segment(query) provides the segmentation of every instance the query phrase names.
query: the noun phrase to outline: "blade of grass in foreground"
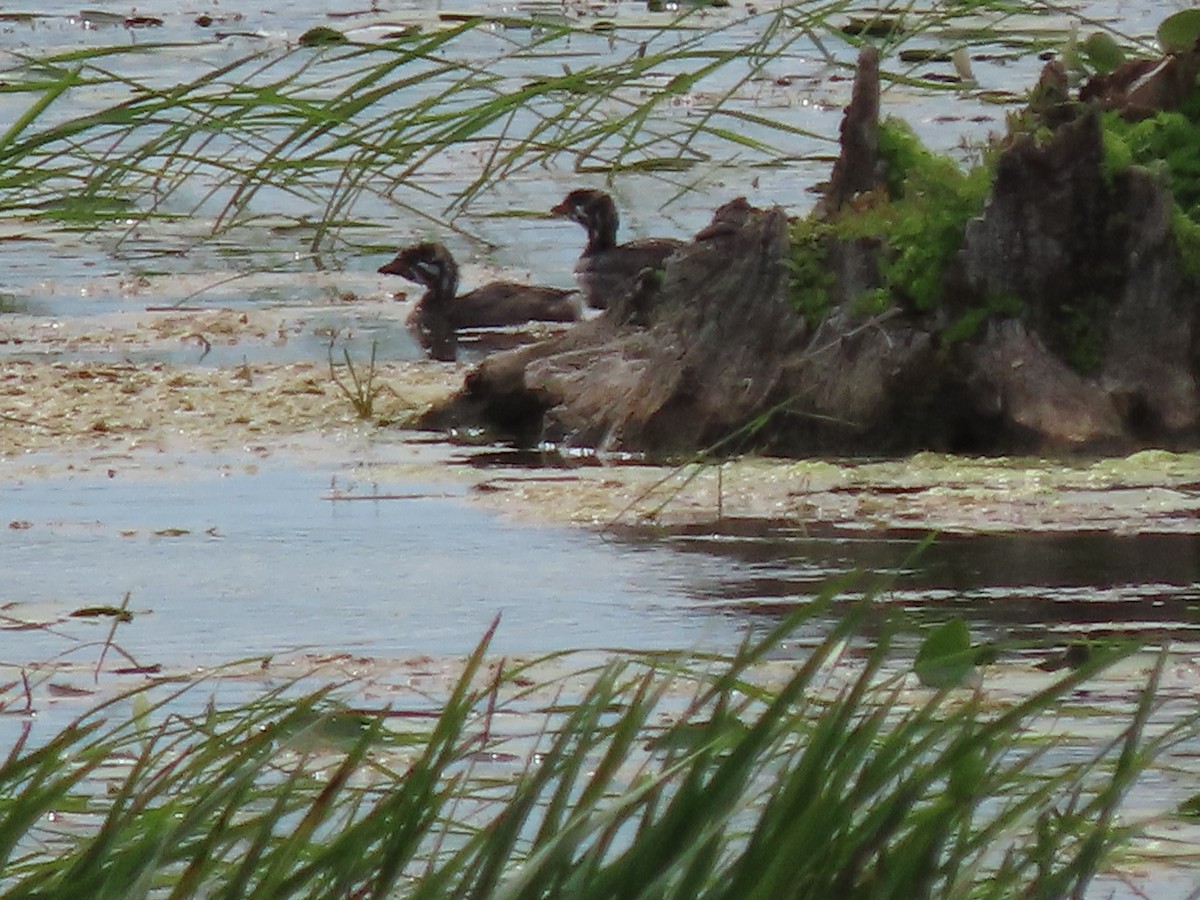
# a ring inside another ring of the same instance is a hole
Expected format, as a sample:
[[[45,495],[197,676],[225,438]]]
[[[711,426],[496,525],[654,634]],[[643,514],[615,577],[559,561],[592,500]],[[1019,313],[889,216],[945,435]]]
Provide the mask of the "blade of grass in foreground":
[[[413,731],[408,717],[349,710],[325,688],[303,695],[288,685],[246,705],[189,718],[171,713],[179,687],[134,720],[112,722],[118,706],[110,703],[43,745],[14,754],[0,769],[0,889],[8,896],[197,896],[613,897],[711,898],[1072,896],[1079,893],[1131,835],[1117,817],[1125,790],[1165,747],[1196,734],[1197,716],[1178,721],[1153,741],[1144,737],[1162,661],[1118,737],[1066,762],[1057,752],[1061,740],[1036,731],[1081,686],[1130,650],[1099,653],[1081,669],[1019,700],[999,703],[982,689],[920,689],[898,661],[885,629],[867,642],[868,604],[855,605],[793,665],[779,662],[779,647],[832,611],[841,585],[726,658],[681,654],[621,655],[585,674],[541,676],[536,662],[482,677],[492,631],[485,635],[450,686],[433,726]],[[85,825],[55,833],[45,823],[66,808],[85,810]]]
[[[775,165],[823,155],[833,134],[815,134],[748,101],[777,67],[789,68],[804,58],[832,72],[852,59],[854,38],[840,30],[848,18],[874,18],[879,12],[859,2],[831,0],[741,16],[707,17],[693,10],[659,28],[616,32],[605,39],[580,28],[534,22],[496,37],[483,17],[380,44],[343,43],[323,49],[296,47],[253,53],[175,84],[123,74],[124,63],[168,48],[104,48],[22,61],[0,72],[9,99],[28,95],[29,103],[0,138],[0,207],[19,213],[110,227],[116,209],[126,218],[204,219],[218,232],[284,214],[310,228],[313,251],[337,236],[339,223],[357,220],[363,200],[414,209],[428,207],[429,174],[463,170],[463,154],[471,157],[470,175],[438,190],[441,217],[453,217],[498,181],[537,167],[567,167],[583,172],[647,171],[664,178],[724,159]],[[885,39],[886,48],[921,39],[943,44],[958,17],[1006,28],[1012,5],[975,2],[960,10],[922,11],[908,2],[888,5],[884,14],[904,23]],[[118,85],[124,98],[114,104],[103,99]],[[1002,34],[1007,47],[1023,40],[1009,29]],[[698,172],[686,184],[704,183]]]

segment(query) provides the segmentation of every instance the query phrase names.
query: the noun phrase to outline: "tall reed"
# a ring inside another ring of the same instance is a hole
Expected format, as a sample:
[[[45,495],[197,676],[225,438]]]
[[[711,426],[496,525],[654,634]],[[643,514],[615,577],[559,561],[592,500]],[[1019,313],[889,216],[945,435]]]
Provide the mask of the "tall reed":
[[[772,659],[814,612],[828,613],[834,592],[726,658],[683,654],[623,655],[585,673],[537,677],[544,662],[486,669],[486,634],[439,705],[371,710],[346,705],[330,687],[306,693],[285,685],[246,705],[188,717],[172,711],[184,686],[127,717],[115,701],[89,714],[38,747],[17,746],[0,769],[0,888],[8,897],[282,896],[779,898],[1078,897],[1133,833],[1118,815],[1124,793],[1161,752],[1197,733],[1194,714],[1146,736],[1162,660],[1122,725],[1084,754],[1045,731],[1075,690],[1129,651],[1100,652],[1078,670],[1019,700],[999,704],[979,689],[915,689],[884,635],[864,644],[865,606],[849,613],[784,677]],[[848,644],[868,647],[865,657],[846,653]]]
[[[383,207],[449,226],[456,215],[499,181],[544,166],[612,177],[637,170],[673,180],[680,192],[704,182],[724,163],[782,166],[832,153],[836,115],[825,129],[802,128],[786,111],[758,107],[751,98],[782,71],[805,65],[833,74],[853,63],[853,45],[865,38],[846,23],[892,22],[872,38],[891,50],[922,41],[950,49],[998,41],[1029,54],[1065,37],[1022,25],[1011,5],[990,0],[926,12],[904,2],[879,9],[854,0],[827,0],[774,7],[749,16],[709,16],[700,8],[659,26],[621,29],[605,34],[537,18],[471,19],[428,32],[405,31],[384,42],[280,47],[258,51],[176,80],[127,73],[145,70],[146,56],[170,59],[168,45],[93,48],[20,58],[0,71],[6,104],[20,110],[0,136],[0,210],[84,226],[200,219],[217,235],[242,224],[291,222],[305,227],[312,252],[327,248],[346,225],[365,225]],[[932,92],[948,88],[897,64],[886,76]],[[445,172],[470,173],[443,183]]]

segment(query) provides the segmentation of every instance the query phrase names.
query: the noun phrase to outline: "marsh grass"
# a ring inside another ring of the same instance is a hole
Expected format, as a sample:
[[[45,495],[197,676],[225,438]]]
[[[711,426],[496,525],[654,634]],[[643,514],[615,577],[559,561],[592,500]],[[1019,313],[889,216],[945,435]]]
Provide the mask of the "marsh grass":
[[[328,361],[331,380],[349,401],[359,418],[370,419],[374,414],[374,405],[376,398],[384,391],[384,386],[375,384],[376,373],[377,342],[372,341],[371,354],[364,372],[360,374],[350,355],[348,347],[343,347],[343,354],[348,380],[339,377],[333,359],[332,344],[328,351]]]
[[[739,16],[709,16],[699,8],[657,27],[619,29],[606,35],[540,18],[495,21],[480,16],[427,32],[407,30],[382,43],[345,42],[257,51],[179,80],[140,74],[157,54],[171,53],[171,45],[91,48],[20,58],[0,71],[0,90],[16,113],[0,137],[0,210],[76,228],[124,229],[126,238],[147,222],[209,222],[211,234],[224,234],[241,225],[284,222],[303,229],[313,254],[337,245],[343,229],[365,227],[385,210],[442,228],[457,228],[454,218],[497,183],[520,173],[563,167],[609,179],[631,172],[650,173],[685,193],[726,162],[781,166],[831,154],[836,136],[797,126],[794,119],[746,101],[799,59],[819,57],[832,75],[851,64],[857,37],[838,30],[848,18],[866,15],[858,1],[795,4],[754,15],[750,28]],[[889,4],[881,13],[905,25],[877,36],[887,52],[921,40],[959,47],[995,39],[1015,15],[1009,4],[982,2],[935,13],[920,11],[909,3]],[[1004,46],[1036,53],[1053,35],[1006,30]],[[894,68],[885,77],[936,92],[947,88]],[[447,187],[438,180],[446,170],[473,173]]]
[[[450,150],[471,152],[481,171],[450,205],[458,208],[497,180],[566,153],[580,169],[684,168],[704,155],[688,147],[695,126],[652,122],[651,111],[735,57],[732,52],[704,50],[698,35],[654,54],[637,44],[622,62],[531,78],[518,73],[549,68],[546,61],[574,31],[564,27],[530,29],[528,43],[507,42],[488,59],[474,46],[462,47],[488,24],[477,18],[448,29],[380,44],[341,44],[317,51],[306,48],[247,56],[177,85],[158,86],[119,74],[123,53],[153,53],[154,47],[76,51],[25,62],[8,73],[7,93],[29,93],[30,105],[0,137],[0,196],[25,212],[74,222],[89,216],[102,221],[137,210],[155,216],[211,215],[217,232],[295,204],[311,222],[314,251],[331,231],[350,220],[355,203],[367,192],[405,207],[401,192],[428,200],[419,183],[423,170]],[[125,84],[132,98],[85,114],[63,114],[68,99],[110,84]],[[655,80],[654,71],[668,63],[681,70],[673,77]],[[721,137],[741,145],[752,143],[733,130]],[[443,210],[410,211],[436,220]],[[498,60],[514,74],[497,75]]]
[[[171,710],[192,686],[147,688],[132,695],[134,716],[123,713],[131,697],[104,704],[37,747],[15,746],[0,768],[0,888],[10,897],[280,896],[785,898],[1078,896],[1133,832],[1117,819],[1123,795],[1163,749],[1195,732],[1194,717],[1147,737],[1162,660],[1120,726],[1085,755],[1073,746],[1068,761],[1045,728],[1075,691],[1130,650],[1100,652],[1078,670],[1016,702],[998,704],[979,690],[915,690],[901,670],[886,634],[864,644],[865,605],[850,612],[793,667],[771,662],[785,642],[831,608],[833,589],[815,604],[725,658],[684,654],[618,655],[606,664],[569,675],[539,676],[539,664],[488,666],[489,630],[437,704],[417,697],[418,708],[363,709],[338,700],[334,687],[306,692],[287,684],[247,704],[186,717]]]

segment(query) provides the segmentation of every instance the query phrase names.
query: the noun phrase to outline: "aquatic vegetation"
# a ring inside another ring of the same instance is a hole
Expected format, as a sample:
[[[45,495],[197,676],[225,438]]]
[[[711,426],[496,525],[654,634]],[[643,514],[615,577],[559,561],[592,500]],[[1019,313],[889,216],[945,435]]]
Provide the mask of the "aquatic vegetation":
[[[1181,52],[1194,49],[1197,39],[1200,35],[1200,12],[1193,8],[1182,10],[1164,18],[1156,30],[1156,37],[1164,53]]]
[[[928,153],[905,123],[890,119],[878,124],[881,188],[860,194],[830,217],[813,216],[792,225],[793,302],[813,327],[830,312],[835,281],[828,273],[833,245],[840,244],[839,257],[855,242],[860,280],[865,259],[877,269],[877,285],[840,300],[857,319],[877,315],[894,305],[916,313],[947,312],[949,322],[938,327],[939,342],[946,347],[974,337],[993,316],[1019,317],[1026,313],[1022,298],[1008,294],[960,292],[953,298],[946,297],[947,275],[963,242],[967,223],[982,212],[991,188],[997,156],[1017,141],[1031,141],[1034,147],[1047,148],[1059,135],[1051,123],[1087,113],[1046,76],[1031,92],[1028,108],[1007,116],[1007,137],[984,151],[980,164],[965,172],[948,156]],[[1178,109],[1130,117],[1117,110],[1099,112],[1105,184],[1120,189],[1116,179],[1135,165],[1147,169],[1169,187],[1176,205],[1170,222],[1185,276],[1197,278],[1196,248],[1200,237],[1200,163],[1195,150],[1200,144],[1200,91],[1194,91]],[[1040,315],[1036,326],[1049,347],[1081,374],[1095,374],[1103,364],[1107,341],[1107,318],[1115,298],[1109,294],[1122,277],[1115,273],[1047,305],[1053,311]],[[1089,49],[1087,72],[1109,72],[1124,57],[1109,35],[1096,34],[1077,49]],[[1039,92],[1054,95],[1042,102]]]
[[[970,340],[976,337],[990,318],[1015,318],[1021,316],[1025,309],[1025,305],[1018,296],[1010,294],[987,294],[982,304],[970,307],[939,332],[939,339],[943,347],[950,347],[957,343]]]
[[[959,688],[981,657],[961,622],[935,630],[926,641],[917,666],[941,690],[913,689],[896,661],[887,630],[853,655],[846,643],[860,643],[869,606],[856,607],[801,661],[782,669],[770,660],[805,621],[830,609],[834,587],[815,603],[723,658],[681,654],[624,655],[584,672],[539,677],[539,661],[505,668],[486,665],[489,631],[440,699],[417,697],[418,708],[371,710],[345,704],[330,687],[307,692],[286,684],[245,705],[186,715],[171,712],[182,696],[201,686],[145,688],[95,710],[38,746],[17,745],[0,767],[0,887],[8,896],[88,897],[208,896],[611,897],[633,892],[659,897],[1076,897],[1127,843],[1134,830],[1117,819],[1124,792],[1157,755],[1196,733],[1196,715],[1146,735],[1162,660],[1113,739],[1049,763],[1051,750],[1068,739],[1037,730],[1080,687],[1131,649],[1096,648],[1071,671],[1022,699],[998,701],[984,690]]]
[[[343,347],[343,355],[349,379],[349,383],[339,377],[334,365],[331,346],[328,353],[328,358],[330,378],[351,404],[359,418],[370,419],[374,413],[374,403],[379,394],[384,390],[386,386],[374,384],[377,373],[376,364],[377,342],[372,342],[371,355],[364,374],[360,375],[352,360],[347,347]]]
[[[845,236],[874,236],[886,241],[888,249],[883,268],[886,287],[920,312],[936,309],[943,297],[944,275],[961,242],[966,223],[982,209],[990,183],[990,171],[982,165],[964,173],[953,160],[926,150],[906,123],[893,119],[881,123],[879,149],[886,168],[888,192],[887,202],[869,206],[861,216],[850,211],[841,218],[839,232]]]
[[[179,715],[163,684],[94,712],[39,746],[16,745],[0,767],[0,891],[47,896],[245,895],[608,896],[635,889],[657,896],[769,896],[1068,895],[1081,890],[1128,833],[1114,818],[1123,790],[1168,738],[1147,740],[1143,731],[1157,672],[1117,738],[1083,762],[1037,770],[1047,744],[1029,740],[1028,727],[1116,657],[1104,654],[1028,699],[995,704],[981,692],[911,694],[887,637],[862,641],[863,616],[851,616],[780,680],[764,680],[756,670],[801,622],[798,618],[725,658],[623,656],[591,672],[579,696],[566,696],[575,682],[530,683],[531,666],[484,673],[485,638],[444,700],[413,712],[347,705],[327,691],[278,690],[249,705]],[[738,151],[770,150],[735,127],[746,119],[712,109],[686,120],[658,116],[658,105],[695,87],[704,71],[645,87],[653,66],[681,60],[713,73],[736,57],[697,50],[634,52],[615,66],[554,74],[514,90],[480,65],[441,64],[444,44],[480,27],[470,22],[444,35],[405,35],[390,46],[366,48],[346,42],[255,61],[260,82],[245,62],[170,92],[134,83],[131,100],[63,121],[38,119],[83,78],[103,80],[86,55],[50,60],[37,87],[26,66],[16,87],[46,105],[11,128],[4,143],[0,190],[20,199],[13,214],[92,224],[130,216],[184,217],[197,209],[184,186],[196,177],[220,231],[263,215],[262,196],[295,198],[314,249],[356,218],[356,202],[367,193],[390,199],[450,147],[482,148],[479,178],[451,204],[458,208],[506,173],[568,157],[584,169],[678,171],[703,160],[690,138],[704,128]],[[935,289],[918,279],[952,254],[949,228],[918,229],[906,215],[939,198],[940,183],[917,191],[915,174],[873,209],[872,238],[894,240],[884,278],[916,308],[938,303]],[[922,656],[924,681],[949,689],[975,670],[978,656],[957,627]],[[350,382],[340,380],[329,352],[330,376],[362,416],[370,416],[376,395],[374,350],[364,377],[344,350]],[[440,73],[459,80],[397,113],[393,95]],[[926,163],[897,138],[895,168],[913,173]],[[861,314],[880,309],[893,295],[884,289],[863,294]],[[938,211],[950,222],[970,203],[966,188]],[[664,723],[664,706],[682,690],[686,707]]]
[[[1179,250],[1180,258],[1185,275],[1200,283],[1200,223],[1178,208],[1173,212],[1171,222],[1172,232]]]
[[[806,320],[810,328],[816,328],[832,309],[830,290],[834,287],[835,279],[827,260],[828,243],[832,236],[832,229],[827,222],[813,216],[808,216],[793,223],[790,236],[790,254],[785,262],[790,273],[791,301]]]
[[[369,43],[357,32],[314,27],[286,46],[267,46],[175,80],[146,62],[179,46],[149,42],[8,58],[0,74],[11,123],[0,135],[0,204],[7,215],[118,232],[118,243],[149,220],[182,224],[199,217],[218,235],[255,223],[301,230],[313,252],[338,246],[344,234],[378,221],[382,210],[446,224],[503,179],[542,167],[614,177],[631,172],[653,173],[682,193],[704,186],[723,163],[783,167],[823,157],[832,136],[797,124],[797,119],[746,101],[776,79],[773,69],[805,56],[833,75],[846,66],[843,50],[863,38],[846,21],[904,21],[871,38],[890,48],[925,39],[958,48],[995,41],[980,22],[1004,28],[1004,47],[1032,54],[1047,41],[1045,25],[1018,25],[1011,5],[991,0],[924,15],[907,7],[894,11],[840,1],[739,12],[714,9],[722,4],[690,4],[626,28],[553,14],[444,16],[395,23]],[[472,173],[433,200],[426,179],[448,171]],[[946,88],[905,71],[884,74],[911,87]]]
[[[926,311],[936,308],[942,298],[944,274],[960,244],[966,223],[982,209],[990,183],[990,173],[986,167],[977,167],[964,174],[952,160],[927,151],[907,126],[892,121],[880,129],[880,150],[886,164],[893,219],[888,239],[895,256],[885,265],[887,284],[895,291],[901,292],[916,309]]]
[[[827,256],[830,241],[867,241],[879,248],[878,259],[882,285],[853,298],[854,311],[861,317],[878,314],[898,302],[923,313],[937,309],[943,298],[945,275],[961,243],[966,223],[982,209],[992,177],[987,165],[964,172],[952,159],[926,150],[907,124],[891,117],[879,124],[879,152],[885,168],[886,191],[863,196],[827,220],[813,215],[792,224],[790,268],[793,273],[793,302],[814,327],[829,311],[832,282]]]
[[[0,196],[6,209],[28,217],[78,221],[91,209],[93,227],[110,227],[114,210],[139,219],[201,216],[212,221],[216,234],[297,208],[296,223],[308,229],[313,251],[327,245],[341,228],[361,224],[355,212],[367,198],[433,220],[460,210],[497,181],[531,168],[565,161],[579,171],[684,171],[711,155],[694,144],[701,133],[739,153],[777,154],[783,152],[741,132],[744,114],[715,105],[694,118],[671,114],[669,105],[720,70],[745,68],[747,59],[767,58],[806,38],[803,32],[773,32],[739,50],[708,48],[714,29],[663,27],[657,41],[623,41],[615,62],[571,69],[547,62],[572,39],[595,37],[586,29],[531,20],[507,22],[521,40],[496,42],[491,59],[481,60],[478,42],[492,26],[484,17],[472,17],[432,31],[403,30],[385,43],[356,43],[328,30],[308,32],[299,47],[247,55],[177,85],[115,74],[124,62],[158,50],[153,45],[78,51],[21,61],[3,71],[7,97],[28,95],[30,104],[0,136]],[[418,173],[456,163],[446,157],[464,148],[478,157],[477,173],[443,209],[432,208]],[[821,137],[763,116],[754,122],[756,132],[784,139]],[[128,98],[105,106],[103,88],[118,83]],[[763,65],[759,61],[727,88],[734,93]]]
[[[1160,112],[1136,122],[1128,122],[1116,111],[1105,113],[1103,119],[1107,167],[1115,173],[1133,165],[1145,166],[1158,173],[1166,180],[1180,209],[1194,222],[1200,222],[1200,157],[1195,150],[1200,144],[1200,91],[1196,91],[1192,104],[1178,111]]]

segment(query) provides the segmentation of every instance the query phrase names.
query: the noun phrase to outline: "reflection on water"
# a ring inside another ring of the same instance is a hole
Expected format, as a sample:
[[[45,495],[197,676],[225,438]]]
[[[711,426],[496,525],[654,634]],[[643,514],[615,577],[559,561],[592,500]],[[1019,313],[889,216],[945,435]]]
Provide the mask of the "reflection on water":
[[[1136,634],[1155,641],[1195,640],[1200,621],[1200,535],[1170,534],[1119,535],[1102,533],[943,535],[928,543],[924,535],[809,529],[769,521],[745,520],[712,526],[677,528],[668,533],[631,529],[623,534],[630,540],[650,540],[701,560],[689,590],[702,608],[735,618],[780,616],[819,592],[831,579],[859,571],[883,577],[864,579],[864,585],[882,585],[881,604],[901,608],[921,621],[939,621],[958,614],[995,640],[1051,639],[1069,635]]]

